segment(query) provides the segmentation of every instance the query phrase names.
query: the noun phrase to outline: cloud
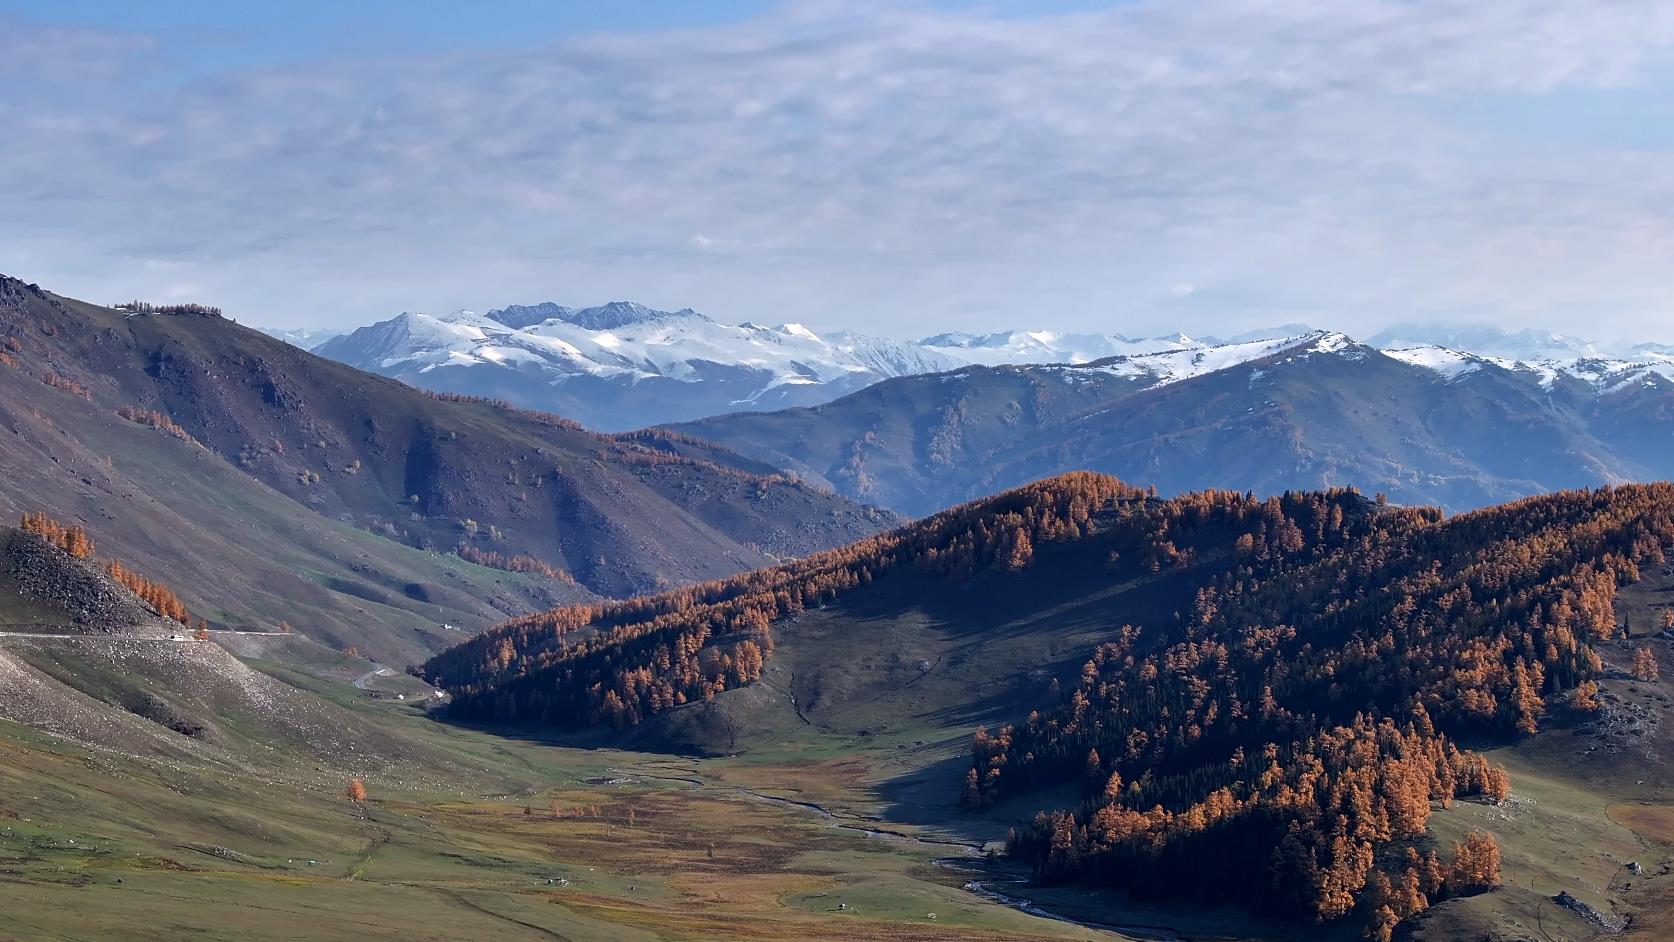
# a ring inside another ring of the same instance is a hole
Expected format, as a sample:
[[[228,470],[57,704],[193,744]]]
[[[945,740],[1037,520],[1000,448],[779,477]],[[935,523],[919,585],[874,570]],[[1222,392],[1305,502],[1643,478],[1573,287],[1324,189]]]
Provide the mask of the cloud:
[[[902,333],[1009,326],[1128,330],[1181,326],[1212,331],[1298,317],[1356,330],[1422,315],[1534,321],[1591,332],[1653,331],[1674,295],[1663,273],[1674,242],[1674,163],[1653,149],[1632,151],[1506,132],[1480,102],[1584,87],[1622,96],[1666,90],[1674,9],[1656,2],[1208,0],[1125,4],[1102,12],[1003,18],[978,11],[804,3],[732,26],[588,37],[532,49],[324,62],[194,76],[148,52],[149,39],[11,24],[0,51],[23,47],[50,72],[7,79],[23,93],[1,96],[0,200],[13,210],[0,240],[0,268],[94,298],[155,294],[188,284],[247,320],[292,323],[354,322],[396,311],[551,299],[580,304],[618,297],[700,308],[722,318],[799,321]]]

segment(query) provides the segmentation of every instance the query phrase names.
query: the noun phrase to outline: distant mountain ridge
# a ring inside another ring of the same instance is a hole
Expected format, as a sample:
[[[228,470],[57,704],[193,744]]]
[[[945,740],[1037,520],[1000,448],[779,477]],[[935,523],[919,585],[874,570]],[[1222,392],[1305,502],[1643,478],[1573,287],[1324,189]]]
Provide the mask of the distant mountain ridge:
[[[913,340],[897,340],[844,331],[817,333],[800,324],[723,324],[688,308],[668,312],[626,300],[579,308],[549,302],[437,315],[408,312],[331,338],[300,337],[295,341],[333,359],[435,391],[491,396],[573,418],[590,427],[610,431],[695,420],[733,412],[761,412],[823,404],[889,379],[982,366],[1077,364],[1188,351],[1208,362],[1226,363],[1257,350],[1249,344],[1297,339],[1317,332],[1306,324],[1292,323],[1222,338],[1181,334],[1153,337],[1024,329],[983,333],[945,332]],[[1549,332],[1476,326],[1402,324],[1377,333],[1366,342],[1374,349],[1403,352],[1408,361],[1447,372],[1488,360],[1552,374],[1591,376],[1619,373],[1631,366],[1668,364],[1672,348],[1653,343],[1606,345]]]
[[[1462,510],[1563,488],[1674,477],[1674,357],[1648,352],[1637,358],[1589,357],[1523,362],[1422,345],[1385,351],[1335,332],[1315,331],[1296,337],[1122,356],[1078,365],[970,367],[938,375],[895,378],[821,406],[770,413],[736,413],[675,426],[679,431],[834,487],[838,492],[917,516],[1051,474],[1083,469],[1154,484],[1166,494],[1217,487],[1266,493],[1351,485],[1405,503],[1427,503]]]
[[[1084,363],[1110,357],[1199,349],[1222,343],[1179,335],[1153,338],[1015,330],[984,334],[944,333],[918,340],[894,340],[845,331],[818,334],[801,325],[722,324],[692,310],[662,311],[632,302],[618,301],[594,307],[574,308],[550,302],[493,309],[481,314],[463,310],[440,316],[408,312],[327,340],[313,349],[321,355],[432,390],[499,397],[523,406],[556,412],[601,430],[622,430],[737,411],[764,411],[826,402],[885,379],[946,371],[977,364]],[[1274,339],[1307,331],[1303,324],[1240,335],[1236,340]]]

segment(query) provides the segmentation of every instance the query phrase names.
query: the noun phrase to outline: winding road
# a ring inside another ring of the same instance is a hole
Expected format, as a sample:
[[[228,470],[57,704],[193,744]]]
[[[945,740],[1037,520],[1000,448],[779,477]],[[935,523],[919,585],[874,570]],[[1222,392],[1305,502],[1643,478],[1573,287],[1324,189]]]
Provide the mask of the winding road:
[[[374,669],[362,674],[353,681],[353,687],[362,690],[368,690],[370,682],[376,677],[385,676],[391,676],[395,673],[391,668],[380,665],[374,665]]]

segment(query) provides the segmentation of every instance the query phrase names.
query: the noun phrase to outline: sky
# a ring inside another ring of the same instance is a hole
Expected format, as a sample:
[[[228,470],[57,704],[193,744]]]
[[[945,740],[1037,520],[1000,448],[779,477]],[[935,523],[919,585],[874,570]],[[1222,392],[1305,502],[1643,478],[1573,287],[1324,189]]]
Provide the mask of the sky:
[[[360,325],[407,309],[434,313],[551,300],[578,306],[622,298],[716,317],[913,337],[946,330],[1047,329],[1128,333],[1219,333],[1295,321],[1366,335],[1393,321],[1542,327],[1599,339],[1674,340],[1674,5],[1660,0],[1184,0],[875,3],[862,0],[592,2],[377,0],[251,4],[182,0],[0,0],[0,271],[87,300],[206,301],[247,323],[291,327]]]

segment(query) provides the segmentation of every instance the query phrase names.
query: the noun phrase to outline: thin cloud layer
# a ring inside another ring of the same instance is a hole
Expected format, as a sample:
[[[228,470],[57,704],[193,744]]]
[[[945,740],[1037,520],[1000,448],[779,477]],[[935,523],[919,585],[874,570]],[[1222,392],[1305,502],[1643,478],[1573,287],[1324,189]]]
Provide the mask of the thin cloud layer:
[[[1674,244],[1674,166],[1664,148],[1611,146],[1562,133],[1575,88],[1628,103],[1668,93],[1674,9],[1656,2],[1207,2],[1126,4],[1104,12],[1018,18],[963,11],[802,3],[745,23],[703,29],[596,36],[512,52],[481,51],[196,74],[147,38],[11,22],[0,34],[0,200],[11,210],[0,238],[0,269],[97,300],[131,296],[212,300],[249,322],[343,324],[393,312],[555,299],[578,304],[618,297],[703,309],[726,319],[791,320],[899,334],[1023,325],[1096,330],[1219,330],[1297,318],[1353,330],[1430,316],[1544,324],[1584,333],[1655,335],[1674,296],[1664,272]],[[1511,106],[1543,116],[1531,124],[1498,120]]]

